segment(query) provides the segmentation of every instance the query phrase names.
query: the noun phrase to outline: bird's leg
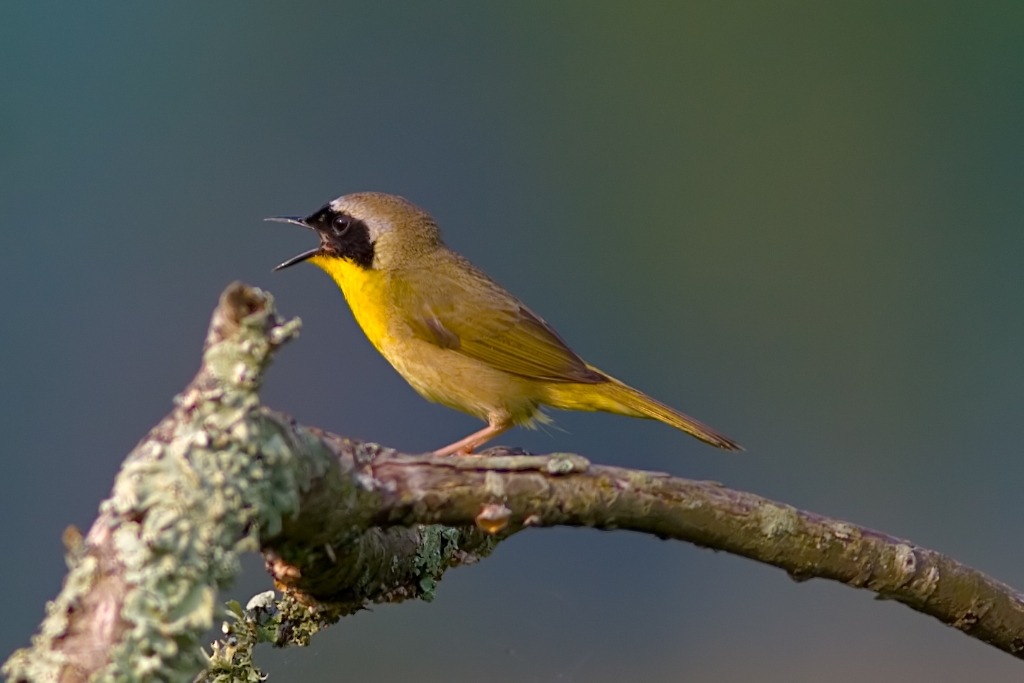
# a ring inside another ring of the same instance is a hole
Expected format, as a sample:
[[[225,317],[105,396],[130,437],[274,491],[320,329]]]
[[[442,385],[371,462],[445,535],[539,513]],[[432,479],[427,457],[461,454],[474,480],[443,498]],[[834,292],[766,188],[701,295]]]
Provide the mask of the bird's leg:
[[[467,455],[471,454],[475,448],[496,437],[514,426],[510,423],[500,423],[496,424],[492,423],[486,427],[458,441],[447,446],[434,451],[434,455],[442,456],[455,455]]]

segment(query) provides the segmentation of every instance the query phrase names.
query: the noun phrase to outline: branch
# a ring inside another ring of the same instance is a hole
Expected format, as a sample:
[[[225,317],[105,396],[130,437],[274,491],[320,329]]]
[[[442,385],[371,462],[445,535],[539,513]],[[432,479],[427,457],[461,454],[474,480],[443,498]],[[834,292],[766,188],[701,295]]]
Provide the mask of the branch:
[[[331,447],[346,471],[352,461],[365,463],[353,471],[378,497],[373,525],[386,529],[396,525],[437,524],[455,528],[473,525],[505,537],[528,527],[573,526],[637,531],[738,555],[783,569],[797,582],[818,577],[873,591],[881,598],[895,600],[1020,658],[1024,658],[1024,596],[1008,586],[945,555],[880,532],[805,511],[749,493],[729,489],[716,482],[694,481],[659,473],[593,465],[578,455],[524,456],[490,448],[486,455],[456,457],[412,456],[334,437]],[[267,547],[289,555],[311,545],[301,529],[316,529],[316,542],[330,544],[334,530],[323,522],[323,509],[332,506],[330,493],[307,492],[300,514],[288,524],[292,532],[268,541]],[[346,582],[323,581],[330,576],[329,561],[315,553],[312,558],[296,562],[280,583],[321,600],[333,601]]]
[[[531,456],[499,448],[469,457],[411,456],[297,425],[289,416],[260,407],[256,391],[275,348],[296,335],[300,323],[278,319],[270,295],[237,283],[226,290],[214,314],[199,373],[177,400],[175,410],[131,452],[88,535],[67,534],[69,574],[31,647],[14,653],[3,668],[9,681],[161,680],[190,681],[205,667],[207,681],[244,680],[258,675],[247,658],[255,641],[304,644],[319,629],[371,603],[430,598],[445,570],[485,558],[499,541],[525,528],[562,525],[631,530],[729,552],[782,568],[795,579],[828,578],[896,600],[1018,657],[1024,659],[1024,598],[1013,589],[946,556],[893,537],[708,482],[691,481],[662,474],[594,465],[577,455]],[[217,606],[216,593],[238,573],[238,553],[260,547],[285,600],[275,604],[262,596],[246,609],[231,605],[235,621],[209,657],[200,650],[201,635],[228,612]]]

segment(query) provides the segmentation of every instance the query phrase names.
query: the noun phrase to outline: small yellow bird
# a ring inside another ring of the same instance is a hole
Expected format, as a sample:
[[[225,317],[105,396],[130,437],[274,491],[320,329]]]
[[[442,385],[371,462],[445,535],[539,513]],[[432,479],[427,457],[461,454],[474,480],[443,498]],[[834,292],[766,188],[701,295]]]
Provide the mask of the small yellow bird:
[[[476,267],[443,244],[439,228],[429,214],[403,198],[381,193],[366,192],[342,196],[307,217],[274,217],[266,220],[292,223],[317,231],[321,245],[275,267],[276,271],[308,260],[325,271],[339,285],[356,319],[371,343],[421,396],[485,420],[489,426],[434,452],[438,455],[466,454],[512,427],[548,420],[539,410],[542,405],[567,410],[598,411],[659,420],[721,449],[743,450],[729,438],[585,363],[546,322]]]

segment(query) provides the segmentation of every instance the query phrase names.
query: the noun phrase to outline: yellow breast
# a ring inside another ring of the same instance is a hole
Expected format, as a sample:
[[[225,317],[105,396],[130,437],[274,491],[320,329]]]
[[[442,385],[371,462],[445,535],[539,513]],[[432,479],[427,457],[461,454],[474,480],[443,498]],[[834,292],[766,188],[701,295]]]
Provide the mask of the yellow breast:
[[[320,256],[313,256],[310,261],[328,273],[343,292],[356,320],[370,341],[378,351],[384,353],[383,347],[388,331],[387,311],[389,306],[386,296],[386,279],[381,271],[364,268],[349,260]]]
[[[358,323],[373,345],[410,384],[416,391],[428,399],[468,413],[485,420],[494,419],[519,424],[531,424],[533,420],[545,420],[537,411],[542,385],[497,369],[481,361],[414,337],[403,322],[403,314],[391,300],[391,282],[381,270],[363,268],[351,261],[334,257],[314,256],[309,260],[329,274],[342,291]]]

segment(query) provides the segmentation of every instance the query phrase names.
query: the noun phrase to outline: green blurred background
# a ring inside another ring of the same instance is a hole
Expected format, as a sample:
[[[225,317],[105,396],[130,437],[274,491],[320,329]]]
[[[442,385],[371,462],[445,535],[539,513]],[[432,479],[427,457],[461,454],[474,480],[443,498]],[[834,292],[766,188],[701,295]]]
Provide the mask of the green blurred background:
[[[1019,421],[1024,379],[1023,256],[1024,250],[1024,6],[1019,2],[343,3],[194,2],[82,3],[16,0],[0,4],[0,284],[4,293],[0,369],[4,475],[0,483],[4,528],[2,655],[27,642],[64,575],[60,534],[68,523],[87,528],[124,455],[167,410],[196,367],[207,318],[222,287],[237,278],[272,290],[283,313],[304,319],[303,337],[280,354],[264,389],[265,402],[309,424],[411,450],[429,450],[479,427],[475,420],[419,399],[364,340],[333,284],[312,265],[271,275],[270,267],[313,244],[308,233],[260,219],[311,211],[339,194],[370,189],[402,194],[438,217],[448,242],[529,303],[593,363],[737,438],[749,452],[723,455],[660,424],[601,415],[557,413],[558,430],[511,432],[501,441],[539,451],[574,450],[601,461],[714,480],[914,539],[1024,589]],[[795,585],[782,572],[741,559],[631,534],[555,530],[521,534],[480,565],[448,574],[434,603],[381,607],[345,620],[304,650],[262,651],[259,658],[278,681],[745,681],[1020,680],[1020,663],[897,604],[824,581]],[[254,557],[234,593],[243,597],[269,585]]]

